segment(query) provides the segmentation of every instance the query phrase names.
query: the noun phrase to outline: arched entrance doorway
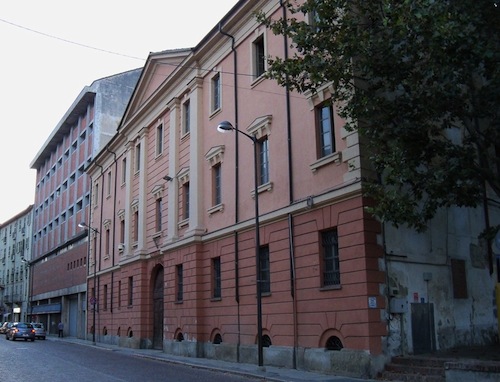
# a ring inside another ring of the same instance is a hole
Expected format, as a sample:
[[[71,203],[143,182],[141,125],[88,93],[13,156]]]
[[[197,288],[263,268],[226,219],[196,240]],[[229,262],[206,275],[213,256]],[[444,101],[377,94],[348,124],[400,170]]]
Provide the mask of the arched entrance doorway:
[[[163,338],[164,316],[164,269],[162,266],[158,266],[155,270],[154,274],[153,295],[153,349],[163,350]]]

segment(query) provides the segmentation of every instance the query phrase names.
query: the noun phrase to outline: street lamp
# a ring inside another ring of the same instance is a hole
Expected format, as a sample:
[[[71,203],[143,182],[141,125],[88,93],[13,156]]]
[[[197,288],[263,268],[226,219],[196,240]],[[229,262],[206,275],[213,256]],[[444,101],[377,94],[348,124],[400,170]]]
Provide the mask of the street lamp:
[[[260,244],[259,210],[258,173],[258,156],[257,145],[258,141],[256,137],[248,134],[236,128],[228,121],[222,121],[217,127],[217,131],[224,133],[231,131],[234,131],[240,133],[248,138],[253,142],[254,152],[254,189],[255,211],[255,250],[256,272],[257,310],[257,328],[258,360],[258,366],[263,366],[263,355],[262,332],[262,312],[261,285]]]
[[[93,287],[94,295],[91,299],[91,304],[93,305],[92,326],[92,337],[93,345],[97,344],[96,343],[96,330],[95,326],[96,320],[96,304],[97,300],[95,294],[96,296],[96,269],[97,265],[96,256],[97,250],[98,249],[94,248],[94,260],[93,283]],[[96,229],[91,227],[84,222],[78,223],[78,227],[87,229],[95,233],[95,234],[99,234],[99,231]],[[88,245],[88,251],[87,255],[89,266],[90,264],[90,239]]]

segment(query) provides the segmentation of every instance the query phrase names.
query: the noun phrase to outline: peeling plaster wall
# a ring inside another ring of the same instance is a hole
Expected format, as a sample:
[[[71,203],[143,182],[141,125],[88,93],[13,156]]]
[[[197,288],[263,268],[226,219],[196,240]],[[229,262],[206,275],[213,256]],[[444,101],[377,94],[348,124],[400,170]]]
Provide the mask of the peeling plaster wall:
[[[414,352],[414,339],[412,333],[412,313],[411,304],[431,303],[433,307],[434,323],[433,349],[437,350],[463,346],[488,344],[496,341],[498,337],[497,306],[495,297],[496,275],[496,266],[491,276],[489,266],[487,244],[478,238],[485,225],[482,209],[451,208],[440,212],[429,224],[428,230],[423,234],[404,228],[395,228],[386,224],[385,231],[386,265],[387,271],[387,299],[400,298],[408,303],[408,311],[401,313],[388,312],[389,334],[387,346],[390,355],[410,354]],[[467,298],[454,298],[451,262],[452,258],[465,261],[465,282],[467,286]],[[492,211],[491,225],[497,224],[500,220],[498,211]]]

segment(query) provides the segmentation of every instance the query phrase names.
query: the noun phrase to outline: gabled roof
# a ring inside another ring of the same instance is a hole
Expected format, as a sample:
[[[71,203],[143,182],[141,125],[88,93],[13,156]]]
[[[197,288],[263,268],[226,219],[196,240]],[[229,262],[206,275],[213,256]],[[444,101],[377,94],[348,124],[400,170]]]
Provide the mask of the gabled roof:
[[[191,47],[182,49],[176,49],[150,53],[147,60],[130,101],[124,114],[118,130],[120,130],[123,122],[136,113],[159,88],[162,83],[166,81],[192,51]]]

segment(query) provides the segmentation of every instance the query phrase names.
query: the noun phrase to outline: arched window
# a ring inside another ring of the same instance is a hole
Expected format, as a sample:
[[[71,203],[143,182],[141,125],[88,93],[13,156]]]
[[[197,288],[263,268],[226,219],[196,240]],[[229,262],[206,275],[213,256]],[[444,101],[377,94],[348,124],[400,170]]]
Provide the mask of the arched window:
[[[334,336],[330,336],[332,337],[329,337],[326,343],[326,350],[338,351],[342,349],[343,347],[343,345],[341,341],[338,337]]]
[[[263,335],[262,338],[262,346],[265,347],[270,347],[272,344],[270,337],[267,335]]]
[[[221,344],[222,342],[222,338],[221,334],[217,333],[214,337],[213,344]]]

